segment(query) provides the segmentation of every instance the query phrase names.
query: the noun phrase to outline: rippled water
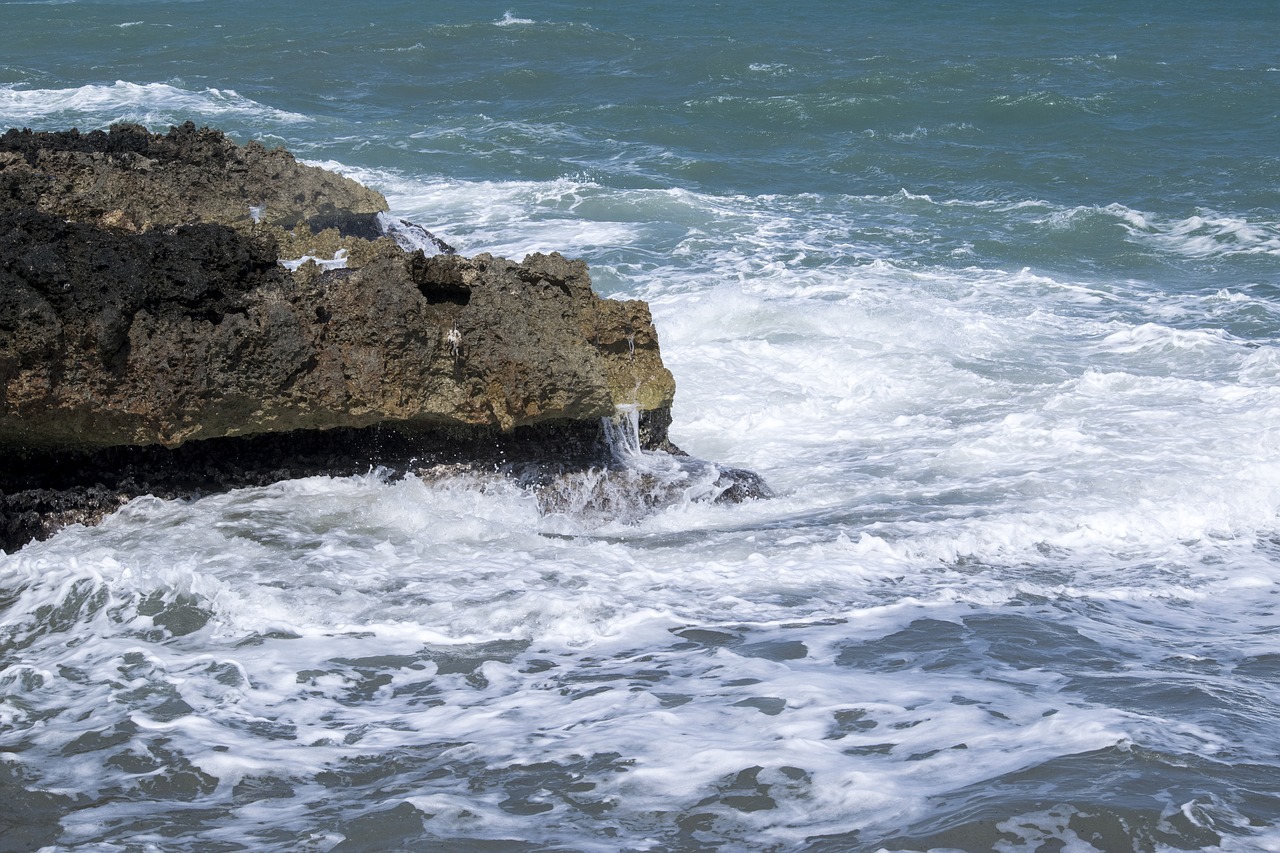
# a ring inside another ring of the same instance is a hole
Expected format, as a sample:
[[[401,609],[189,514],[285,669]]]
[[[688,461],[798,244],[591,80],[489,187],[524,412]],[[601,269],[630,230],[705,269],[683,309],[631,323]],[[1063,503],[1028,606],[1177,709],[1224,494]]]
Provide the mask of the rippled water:
[[[635,4],[614,8],[552,3],[334,5],[75,2],[2,4],[9,37],[0,60],[0,124],[83,129],[131,119],[158,129],[189,119],[278,145],[383,190],[395,214],[421,223],[467,253],[557,251],[585,258],[602,293],[649,300],[678,389],[672,438],[695,455],[760,471],[779,496],[733,507],[708,504],[696,476],[669,470],[670,504],[618,516],[570,501],[553,507],[499,478],[312,478],[181,503],[140,498],[94,529],[73,528],[0,559],[0,850],[140,850],[1134,851],[1280,849],[1280,522],[1280,160],[1273,146],[1280,81],[1275,4],[965,4]]]

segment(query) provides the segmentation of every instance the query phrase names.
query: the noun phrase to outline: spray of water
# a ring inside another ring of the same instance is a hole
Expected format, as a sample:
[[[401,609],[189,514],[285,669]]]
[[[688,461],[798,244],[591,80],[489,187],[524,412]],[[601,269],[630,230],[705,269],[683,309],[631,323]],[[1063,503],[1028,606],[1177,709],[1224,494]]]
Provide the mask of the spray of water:
[[[691,457],[643,449],[640,436],[638,405],[624,404],[611,416],[602,419],[602,429],[609,452],[609,462],[588,469],[563,472],[537,487],[540,508],[545,515],[560,521],[591,528],[604,524],[634,524],[658,512],[676,511],[693,503],[714,502],[722,498],[735,482],[727,472],[714,464]]]

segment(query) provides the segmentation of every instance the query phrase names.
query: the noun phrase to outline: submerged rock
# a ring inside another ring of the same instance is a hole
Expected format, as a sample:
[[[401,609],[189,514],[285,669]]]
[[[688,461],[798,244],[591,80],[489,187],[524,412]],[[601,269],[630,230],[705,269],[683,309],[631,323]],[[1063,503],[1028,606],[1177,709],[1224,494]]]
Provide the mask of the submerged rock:
[[[593,291],[585,262],[533,253],[520,262],[485,255],[463,258],[427,230],[386,215],[386,201],[374,191],[255,143],[238,147],[219,132],[187,125],[161,136],[132,125],[87,134],[10,131],[0,137],[0,450],[8,463],[0,477],[0,546],[8,548],[74,520],[92,520],[135,494],[191,494],[304,474],[341,473],[421,459],[501,466],[534,463],[588,467],[615,463],[602,426],[622,406],[637,411],[636,437],[645,450],[677,451],[666,438],[674,389],[646,303],[603,299]],[[714,496],[763,493],[739,477]]]

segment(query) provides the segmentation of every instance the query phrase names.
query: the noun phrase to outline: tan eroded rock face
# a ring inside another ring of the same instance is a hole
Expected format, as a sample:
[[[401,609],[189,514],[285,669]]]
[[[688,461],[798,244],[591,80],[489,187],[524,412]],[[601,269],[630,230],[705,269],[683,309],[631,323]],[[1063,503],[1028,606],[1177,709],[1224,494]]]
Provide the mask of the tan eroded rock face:
[[[473,258],[405,252],[384,240],[361,269],[324,271],[309,263],[293,274],[275,264],[273,242],[248,240],[224,226],[187,226],[168,233],[106,234],[92,226],[29,213],[0,218],[0,446],[71,447],[161,444],[172,447],[193,439],[377,424],[512,428],[554,420],[600,418],[626,402],[652,409],[670,405],[675,383],[661,361],[647,305],[601,299],[592,291],[585,263],[551,255],[532,255],[521,264],[484,255]]]
[[[240,147],[221,133],[187,124],[160,136],[133,124],[90,133],[10,131],[0,136],[0,446],[42,448],[161,444],[171,447],[196,439],[383,424],[508,430],[549,421],[599,418],[630,402],[647,411],[669,407],[675,386],[662,361],[646,304],[600,299],[592,290],[585,263],[536,254],[519,263],[483,255],[474,258],[406,251],[382,230],[377,215],[388,209],[383,196],[339,175],[297,163],[291,154],[252,143]],[[308,263],[292,273],[277,264],[279,257],[332,257],[340,249],[347,250],[350,269],[325,270]],[[420,228],[418,244],[453,251]]]

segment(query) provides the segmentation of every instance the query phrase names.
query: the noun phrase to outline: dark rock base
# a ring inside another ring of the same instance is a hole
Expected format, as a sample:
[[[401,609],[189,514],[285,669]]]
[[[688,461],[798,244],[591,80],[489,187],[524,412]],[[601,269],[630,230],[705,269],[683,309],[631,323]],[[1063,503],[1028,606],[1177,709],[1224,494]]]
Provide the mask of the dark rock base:
[[[31,541],[43,540],[70,524],[94,524],[137,496],[150,495],[166,499],[185,499],[309,476],[350,476],[385,467],[394,478],[409,473],[432,474],[432,469],[502,475],[537,493],[544,511],[630,519],[637,507],[654,507],[679,491],[678,485],[659,486],[654,473],[634,470],[615,454],[601,422],[565,421],[514,429],[511,433],[488,431],[401,430],[387,426],[284,433],[189,442],[171,450],[161,446],[115,447],[86,452],[29,452],[10,456],[0,477],[0,549],[11,553]],[[640,413],[641,446],[671,458],[671,465],[711,472],[708,499],[729,503],[772,495],[764,481],[752,472],[720,467],[690,458],[667,440],[670,413],[663,410]]]

